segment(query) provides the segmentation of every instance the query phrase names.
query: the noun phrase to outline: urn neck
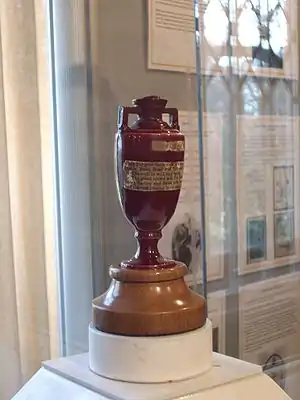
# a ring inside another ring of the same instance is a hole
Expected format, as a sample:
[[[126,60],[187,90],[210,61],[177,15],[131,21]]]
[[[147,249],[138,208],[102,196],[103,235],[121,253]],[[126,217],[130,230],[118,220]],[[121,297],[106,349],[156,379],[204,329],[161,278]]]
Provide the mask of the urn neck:
[[[139,119],[136,125],[142,128],[146,127],[152,128],[154,123],[158,127],[156,128],[163,129],[170,128],[166,123],[162,121],[162,116],[166,109],[167,100],[161,98],[157,96],[146,96],[146,97],[138,99],[133,100],[133,104],[139,109]]]

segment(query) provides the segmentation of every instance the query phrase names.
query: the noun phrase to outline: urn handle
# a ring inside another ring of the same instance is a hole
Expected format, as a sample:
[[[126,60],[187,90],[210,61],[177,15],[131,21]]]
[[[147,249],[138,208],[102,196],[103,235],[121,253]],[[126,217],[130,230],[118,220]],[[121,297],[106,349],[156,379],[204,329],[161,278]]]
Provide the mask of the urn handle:
[[[130,114],[140,115],[141,114],[141,110],[138,106],[130,107],[119,106],[118,109],[118,123],[117,123],[119,131],[120,130],[124,130],[128,129],[128,118]]]
[[[173,130],[174,129],[178,130],[180,129],[178,119],[178,109],[174,108],[165,108],[163,112],[164,114],[168,114],[169,116],[169,124]]]
[[[129,115],[137,115],[140,117],[145,115],[145,109],[140,106],[136,105],[132,107],[128,107],[120,106],[118,108],[118,120],[117,124],[120,131],[124,131],[129,128],[128,121]],[[150,111],[151,118],[154,115],[160,119],[163,113],[169,115],[169,128],[178,130],[180,129],[178,121],[178,110],[175,108],[165,108],[159,109],[158,115],[156,116],[153,107]],[[157,114],[157,109],[156,112]]]

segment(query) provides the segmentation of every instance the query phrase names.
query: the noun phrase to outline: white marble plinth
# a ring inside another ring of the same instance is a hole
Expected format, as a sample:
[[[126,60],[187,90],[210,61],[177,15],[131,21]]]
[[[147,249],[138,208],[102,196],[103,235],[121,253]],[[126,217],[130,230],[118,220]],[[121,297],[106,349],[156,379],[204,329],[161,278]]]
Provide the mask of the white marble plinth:
[[[209,370],[212,366],[212,324],[208,319],[206,323],[202,328],[187,333],[154,337],[132,337],[108,334],[95,329],[91,324],[89,328],[89,363],[91,370],[97,374],[107,378],[129,382],[142,383],[159,383],[182,380],[200,375]]]
[[[46,362],[38,372],[12,400],[51,400],[55,399],[64,400],[74,399],[79,400],[176,400],[182,399],[197,400],[262,400],[266,399],[279,400],[291,400],[267,375],[263,374],[260,367],[242,361],[218,354],[213,354],[213,365],[210,370],[197,377],[183,381],[154,384],[129,383],[112,380],[98,376],[89,369],[89,358],[87,354]],[[126,368],[125,362],[122,367]]]

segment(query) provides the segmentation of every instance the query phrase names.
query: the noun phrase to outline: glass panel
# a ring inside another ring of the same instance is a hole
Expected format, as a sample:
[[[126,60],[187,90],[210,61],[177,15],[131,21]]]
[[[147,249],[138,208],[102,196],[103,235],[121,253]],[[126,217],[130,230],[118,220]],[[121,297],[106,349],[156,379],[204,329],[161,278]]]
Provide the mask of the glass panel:
[[[197,92],[196,84],[194,10],[192,1],[160,2],[138,2],[131,0],[120,2],[53,0],[51,8],[55,81],[57,128],[57,154],[59,170],[62,276],[62,296],[65,316],[64,333],[65,355],[74,354],[88,350],[88,325],[91,318],[92,298],[102,293],[110,283],[109,266],[127,260],[135,254],[137,247],[133,229],[124,216],[119,201],[115,178],[114,146],[119,105],[131,106],[133,99],[149,95],[157,95],[168,100],[168,107],[178,108],[180,127],[186,138],[186,152],[183,185],[175,214],[164,230],[158,247],[163,255],[186,263],[188,268],[187,282],[200,292],[205,244],[201,218],[204,213],[201,191],[199,150]],[[223,244],[223,234],[219,229],[222,210],[222,200],[219,196],[212,204],[219,212],[210,216],[213,233],[209,245],[215,261],[210,279],[215,279],[223,274],[222,248]],[[211,137],[210,142],[205,141],[207,172],[211,192],[221,184],[208,165],[209,155],[215,145],[221,150],[218,134],[221,118],[217,117],[205,120],[205,130]],[[181,42],[186,51],[177,53],[173,35]],[[224,92],[223,81],[218,88]],[[221,157],[217,168],[221,171]]]
[[[299,9],[296,2],[280,0],[268,1],[210,0],[196,4],[197,72],[202,101],[202,109],[207,110],[211,118],[222,113],[222,123],[219,134],[222,141],[222,181],[224,204],[223,230],[225,234],[224,259],[224,274],[221,280],[208,282],[208,297],[217,295],[226,297],[225,303],[219,302],[219,310],[223,309],[224,316],[215,323],[215,327],[223,323],[226,347],[225,353],[260,365],[294,400],[299,398],[299,378],[300,302],[299,290],[300,286],[299,207],[299,109],[298,80],[299,50],[297,24]],[[220,156],[214,147],[208,163],[213,170]],[[210,224],[207,233],[207,243],[212,235]],[[199,110],[199,120],[204,118],[203,111]],[[214,189],[214,199],[218,192]],[[208,275],[210,267],[207,263]]]

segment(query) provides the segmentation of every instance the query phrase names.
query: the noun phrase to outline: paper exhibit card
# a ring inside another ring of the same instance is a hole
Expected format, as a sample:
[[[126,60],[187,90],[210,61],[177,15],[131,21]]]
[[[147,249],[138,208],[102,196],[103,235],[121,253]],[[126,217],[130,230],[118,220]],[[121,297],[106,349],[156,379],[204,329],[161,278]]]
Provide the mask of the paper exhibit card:
[[[204,1],[200,0],[194,12],[194,0],[148,0],[148,68],[191,73],[196,71],[196,54],[195,35],[196,23],[199,27],[199,34],[201,37],[201,65],[202,73],[209,73],[220,72],[222,69],[222,60],[227,59],[228,47],[227,42],[228,20],[222,4],[217,0]],[[217,28],[216,30],[216,18],[218,18]],[[223,65],[228,68],[228,62]],[[196,15],[198,22],[194,21]]]
[[[268,268],[276,267],[298,262],[300,258],[299,227],[299,139],[298,118],[284,116],[237,116],[237,148],[236,171],[238,236],[238,269],[240,274],[247,273]]]
[[[195,51],[195,29],[193,0],[148,0],[148,68],[183,72],[187,71],[192,72],[196,72]]]
[[[225,354],[226,350],[226,325],[225,327],[226,319],[226,303],[225,305],[226,300],[224,291],[216,291],[218,292],[209,293],[207,301],[208,314],[208,318],[211,320],[213,328],[212,340],[213,344],[213,351],[220,353]]]
[[[180,127],[185,136],[185,161],[182,188],[176,210],[172,218],[163,231],[163,236],[159,243],[159,249],[163,255],[182,262],[187,265],[189,272],[187,278],[188,284],[196,284],[201,282],[202,271],[201,258],[201,234],[201,217],[200,174],[198,124],[198,115],[196,111],[191,112],[183,111],[179,113]],[[206,240],[207,272],[208,280],[222,278],[224,269],[223,262],[224,251],[223,246],[224,241],[223,226],[222,151],[221,135],[222,131],[222,116],[218,114],[208,114],[203,116],[203,127],[204,157],[206,226]]]
[[[256,283],[250,284],[240,288],[239,293],[239,358],[263,366],[263,370],[271,376],[283,389],[287,390],[291,397],[296,399],[295,394],[299,397],[300,389],[300,383],[298,378],[295,382],[295,375],[292,370],[295,363],[299,360],[300,354],[300,298],[299,294],[300,288],[300,273],[294,273],[292,274],[283,276]]]

